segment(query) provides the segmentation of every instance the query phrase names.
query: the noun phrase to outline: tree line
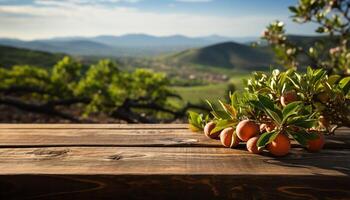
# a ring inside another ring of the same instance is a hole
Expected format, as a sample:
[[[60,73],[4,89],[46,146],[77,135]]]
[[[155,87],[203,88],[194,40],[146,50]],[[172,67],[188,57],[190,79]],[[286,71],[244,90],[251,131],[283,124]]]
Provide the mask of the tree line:
[[[0,104],[15,107],[19,109],[35,113],[44,114],[57,117],[68,120],[72,122],[78,122],[91,121],[91,116],[98,114],[102,114],[115,119],[123,120],[129,123],[147,123],[170,122],[176,120],[185,116],[188,108],[202,108],[198,106],[189,103],[179,109],[169,103],[168,98],[174,98],[181,99],[181,97],[174,93],[169,88],[169,80],[163,73],[155,73],[149,70],[142,69],[138,69],[132,72],[121,71],[116,64],[108,60],[103,60],[86,68],[79,62],[69,57],[65,57],[51,68],[44,68],[32,66],[14,66],[10,68],[0,68]]]

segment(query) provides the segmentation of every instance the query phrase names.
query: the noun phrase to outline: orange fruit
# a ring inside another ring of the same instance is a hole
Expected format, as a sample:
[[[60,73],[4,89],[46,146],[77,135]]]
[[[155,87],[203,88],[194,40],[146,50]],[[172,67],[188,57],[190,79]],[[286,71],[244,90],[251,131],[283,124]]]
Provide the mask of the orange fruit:
[[[316,152],[320,151],[323,147],[325,143],[324,135],[319,133],[319,138],[313,140],[309,140],[307,144],[307,147],[308,151],[312,152]]]
[[[211,132],[216,126],[217,125],[213,122],[210,122],[206,124],[204,128],[204,132],[207,137],[213,139],[219,138],[218,137],[220,133],[219,131],[214,133],[211,133]]]
[[[236,128],[236,133],[238,137],[241,141],[247,141],[251,138],[259,134],[260,130],[260,128],[254,121],[248,120],[244,120],[240,122],[239,122]]]
[[[298,98],[297,93],[293,90],[286,92],[283,94],[282,95],[280,99],[281,104],[284,106],[288,105],[290,103],[298,100]]]
[[[267,150],[268,148],[269,152],[275,156],[284,156],[288,154],[291,147],[290,141],[288,137],[288,136],[283,133],[279,133],[277,136],[271,143],[267,145]]]
[[[246,146],[248,151],[255,154],[259,154],[263,151],[261,150],[259,150],[257,146],[257,142],[259,138],[259,136],[256,136],[251,138],[247,141]]]
[[[220,140],[223,145],[223,146],[232,148],[238,146],[238,145],[240,141],[233,129],[232,127],[228,127],[230,128],[225,128],[220,134]]]

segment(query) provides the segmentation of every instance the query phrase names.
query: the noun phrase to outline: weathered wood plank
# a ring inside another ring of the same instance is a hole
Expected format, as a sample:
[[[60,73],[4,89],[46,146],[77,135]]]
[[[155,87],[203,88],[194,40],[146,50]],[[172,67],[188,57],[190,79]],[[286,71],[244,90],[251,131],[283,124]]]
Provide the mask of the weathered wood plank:
[[[293,149],[289,156],[277,159],[268,156],[251,154],[244,150],[236,150],[223,148],[173,147],[166,148],[144,147],[88,147],[52,148],[4,148],[0,149],[1,164],[0,165],[0,175],[37,174],[74,175],[94,175],[98,174],[109,175],[166,175],[170,174],[191,175],[261,175],[288,175],[317,176],[350,176],[350,150],[325,150],[320,153],[313,154],[299,148]]]
[[[0,147],[50,146],[199,146],[208,147],[212,146],[216,147],[220,146],[218,141],[209,139],[200,133],[194,133],[184,129],[118,129],[114,130],[108,129],[56,129],[58,130],[50,129],[0,129]]]
[[[155,200],[162,199],[180,199],[184,200],[203,199],[241,199],[245,200],[250,199],[260,199],[267,200],[276,199],[297,200],[320,199],[350,199],[350,179],[346,177],[312,176],[305,176],[271,175],[267,176],[231,175],[224,176],[218,175],[197,175],[193,176],[179,175],[159,175],[149,176],[127,175],[120,176],[106,175],[87,176],[82,175],[78,176],[64,175],[23,175],[19,176],[9,175],[4,176],[0,176],[0,199],[8,200],[17,199],[48,199],[52,200],[91,199],[151,199]]]
[[[219,141],[206,138],[202,133],[194,133],[186,129],[120,129],[77,129],[64,128],[54,129],[8,129],[2,128],[0,131],[0,148],[7,147],[27,147],[72,146],[139,146],[143,147],[152,146],[158,147],[163,146],[175,146],[182,147],[191,146],[214,147],[222,147]],[[350,132],[343,131],[345,132],[337,132],[335,136],[328,136],[326,142],[325,148],[334,149],[350,149]],[[298,146],[294,141],[293,143],[294,148]]]
[[[188,124],[16,124],[0,123],[0,129],[188,129]],[[342,127],[341,127],[336,131],[339,132],[346,132],[350,133],[350,128]]]
[[[350,199],[349,187],[350,183],[350,133],[349,129],[339,129],[334,137],[328,137],[326,148],[320,153],[312,154],[300,148],[293,148],[290,154],[283,158],[275,158],[268,156],[267,151],[262,155],[256,155],[248,153],[241,144],[240,149],[229,149],[221,147],[219,141],[207,139],[203,134],[189,132],[186,125],[103,125],[99,124],[47,125],[11,125],[1,124],[0,129],[0,199],[136,199],[292,199]]]
[[[1,124],[0,122],[0,129],[186,129],[188,128],[188,124]]]

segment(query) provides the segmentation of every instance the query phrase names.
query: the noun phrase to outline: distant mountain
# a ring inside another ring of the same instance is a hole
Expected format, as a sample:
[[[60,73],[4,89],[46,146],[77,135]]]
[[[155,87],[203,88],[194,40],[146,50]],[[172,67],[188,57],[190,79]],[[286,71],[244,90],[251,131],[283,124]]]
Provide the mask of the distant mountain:
[[[202,48],[196,49],[192,49],[184,51],[166,58],[174,62],[185,64],[192,64],[208,66],[228,68],[244,70],[256,70],[266,68],[274,63],[273,58],[273,53],[269,48],[265,47],[255,48],[250,46],[237,43],[233,42],[226,42]]]
[[[103,55],[112,56],[118,53],[118,50],[110,46],[96,42],[87,40],[74,40],[70,41],[55,41],[49,42],[47,43],[55,47],[55,49],[51,49],[47,51],[54,52],[62,52],[74,55],[98,55],[105,56]]]
[[[54,40],[44,40],[26,41],[11,39],[0,39],[0,45],[4,45],[9,46],[28,49],[44,51],[54,53],[64,53],[76,55],[107,55],[111,56],[115,53],[115,49],[106,45],[91,41],[85,40],[58,41]]]
[[[92,40],[109,45],[113,46],[134,47],[147,47],[170,46],[174,46],[172,47],[181,46],[196,46],[205,44],[210,42],[200,38],[191,38],[179,35],[160,37],[142,34],[128,34],[130,35],[118,36],[100,36],[90,39]]]
[[[48,51],[52,51],[56,48],[53,45],[45,42],[39,41],[25,41],[14,39],[0,39],[0,43],[1,45],[10,46],[14,47],[31,49],[36,50]]]
[[[161,37],[143,34],[127,34],[129,35],[115,36],[79,37],[66,37],[41,40],[25,41],[13,39],[0,39],[0,45],[44,51],[55,53],[64,53],[74,55],[105,57],[138,57],[162,55],[172,55],[165,58],[180,63],[188,63],[229,68],[236,68],[250,70],[268,66],[273,63],[273,54],[271,50],[267,45],[254,48],[250,46],[248,41],[257,41],[254,37],[231,38],[214,35],[203,37],[188,37],[180,35],[166,36]],[[307,36],[289,35],[288,39],[304,47],[308,47],[316,41],[325,41],[327,47],[331,47],[334,41],[324,36]],[[300,57],[301,63],[308,63],[306,58]],[[232,41],[240,39],[241,43]]]
[[[43,67],[50,67],[57,63],[57,62],[65,56],[64,54],[55,54],[39,51],[24,49],[5,46],[0,45],[0,68],[3,67],[10,67],[14,65],[31,65]]]
[[[0,39],[0,44],[10,46],[52,52],[68,53],[74,55],[112,56],[150,56],[167,53],[182,51],[189,48],[198,48],[217,43],[235,40],[231,38],[214,35],[206,37],[188,37],[180,35],[166,36],[161,37],[143,34],[127,34],[129,35],[115,36],[107,36],[109,35],[93,37],[64,37],[41,40],[25,41],[13,39]]]
[[[211,45],[203,48],[196,48],[183,51],[164,58],[183,65],[188,64],[192,64],[228,68],[232,68],[244,70],[253,70],[266,69],[271,65],[277,66],[274,60],[274,54],[268,44],[256,47],[251,47],[250,42],[244,44],[233,42],[225,42],[217,44]],[[325,45],[326,49],[333,47],[338,37],[331,38],[327,36],[311,36],[287,35],[288,40],[297,45],[307,49],[315,44],[315,42],[321,42]],[[299,56],[298,60],[301,66],[307,66],[311,64],[309,59],[304,56]],[[324,51],[323,54],[328,54],[328,51]]]

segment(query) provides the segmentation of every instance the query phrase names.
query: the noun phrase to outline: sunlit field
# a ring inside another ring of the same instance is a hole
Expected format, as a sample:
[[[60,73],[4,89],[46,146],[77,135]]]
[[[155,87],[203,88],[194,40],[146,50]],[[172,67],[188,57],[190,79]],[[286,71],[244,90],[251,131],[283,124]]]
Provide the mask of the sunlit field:
[[[200,103],[204,101],[204,100],[215,101],[219,99],[225,100],[228,96],[229,88],[230,83],[233,83],[237,91],[238,90],[244,90],[243,79],[249,78],[249,74],[241,74],[238,76],[233,76],[230,80],[230,81],[226,83],[212,84],[200,86],[180,87],[172,87],[172,89],[182,97],[184,101],[187,101],[193,103]]]

